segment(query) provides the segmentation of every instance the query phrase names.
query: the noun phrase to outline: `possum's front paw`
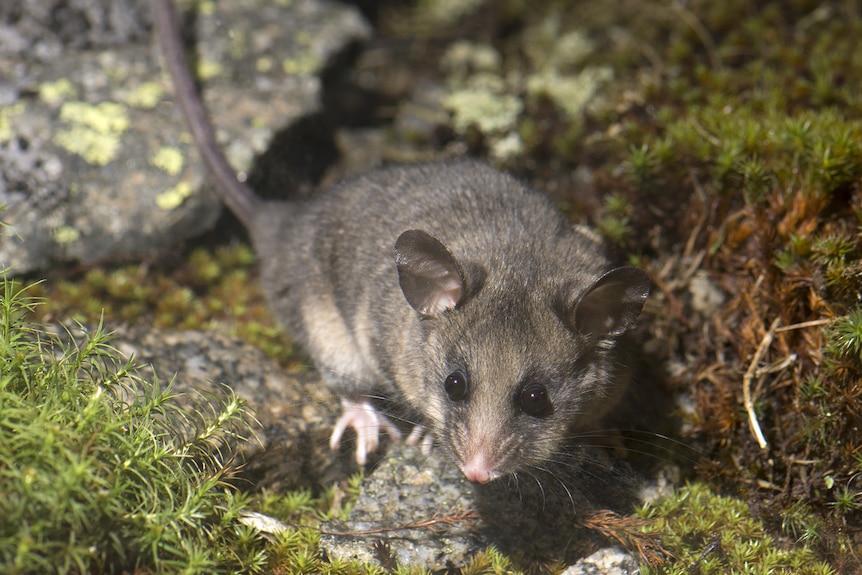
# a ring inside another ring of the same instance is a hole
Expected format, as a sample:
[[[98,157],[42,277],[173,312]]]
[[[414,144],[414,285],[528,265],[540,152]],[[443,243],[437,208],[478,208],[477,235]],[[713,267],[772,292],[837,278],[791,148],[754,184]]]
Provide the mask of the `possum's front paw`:
[[[342,403],[343,412],[334,427],[330,440],[330,449],[339,450],[342,436],[348,427],[354,428],[357,436],[356,443],[356,460],[359,466],[365,465],[368,453],[375,452],[379,444],[379,434],[382,429],[395,440],[400,439],[401,434],[397,427],[384,416],[378,413],[368,401],[356,401],[343,398]]]
[[[421,424],[417,424],[413,429],[404,442],[409,445],[419,445],[422,453],[426,455],[430,454],[432,445],[433,437],[430,431]]]

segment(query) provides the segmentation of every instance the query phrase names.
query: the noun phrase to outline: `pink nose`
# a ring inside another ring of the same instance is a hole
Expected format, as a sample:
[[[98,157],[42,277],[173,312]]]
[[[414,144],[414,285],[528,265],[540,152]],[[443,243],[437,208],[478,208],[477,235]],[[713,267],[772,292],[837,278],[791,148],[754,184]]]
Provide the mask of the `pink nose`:
[[[482,484],[485,484],[497,478],[499,474],[488,461],[483,453],[478,453],[470,458],[468,461],[462,463],[460,467],[463,473],[468,480]]]

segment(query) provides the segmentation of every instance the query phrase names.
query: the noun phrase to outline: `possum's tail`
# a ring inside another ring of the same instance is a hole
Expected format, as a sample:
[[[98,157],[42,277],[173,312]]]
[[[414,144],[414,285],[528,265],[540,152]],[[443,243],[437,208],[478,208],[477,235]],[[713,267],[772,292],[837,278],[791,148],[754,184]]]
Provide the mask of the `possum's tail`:
[[[230,210],[243,224],[247,229],[251,228],[253,217],[259,209],[261,201],[248,186],[238,180],[235,172],[229,164],[215,138],[214,132],[194,83],[187,61],[177,16],[172,0],[152,0],[153,16],[165,61],[174,86],[174,96],[181,109],[199,152],[207,166],[214,176],[223,200]]]

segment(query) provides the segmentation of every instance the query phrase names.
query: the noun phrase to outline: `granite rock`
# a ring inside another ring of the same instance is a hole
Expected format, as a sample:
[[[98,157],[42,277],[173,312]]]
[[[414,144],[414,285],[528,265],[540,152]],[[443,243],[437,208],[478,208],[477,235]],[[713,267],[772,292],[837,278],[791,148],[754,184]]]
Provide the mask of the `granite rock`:
[[[20,17],[0,27],[0,196],[7,233],[0,236],[0,263],[16,274],[48,268],[59,263],[117,261],[175,248],[180,242],[210,229],[218,219],[222,204],[214,194],[171,97],[171,89],[148,25],[127,23],[149,21],[149,14],[140,2],[104,0],[44,1],[26,4]],[[369,27],[355,9],[325,0],[297,0],[286,4],[254,0],[241,3],[220,3],[215,12],[201,11],[193,15],[196,68],[205,102],[230,162],[240,174],[245,174],[279,131],[320,109],[321,72],[331,57],[369,34]],[[51,22],[48,13],[69,15],[70,24],[42,37],[40,33]]]

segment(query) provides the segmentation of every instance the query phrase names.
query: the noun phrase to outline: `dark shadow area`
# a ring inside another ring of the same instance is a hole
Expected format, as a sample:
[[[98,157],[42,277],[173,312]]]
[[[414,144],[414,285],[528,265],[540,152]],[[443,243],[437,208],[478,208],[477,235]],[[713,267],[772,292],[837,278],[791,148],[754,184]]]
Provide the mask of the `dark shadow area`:
[[[498,480],[487,485],[476,485],[473,504],[481,518],[483,529],[491,542],[506,554],[515,557],[526,564],[562,560],[570,564],[608,544],[605,537],[583,525],[590,512],[607,509],[622,514],[630,513],[636,500],[640,477],[626,464],[608,456],[602,449],[581,449],[567,453],[569,461],[560,462],[548,471],[538,471]]]

